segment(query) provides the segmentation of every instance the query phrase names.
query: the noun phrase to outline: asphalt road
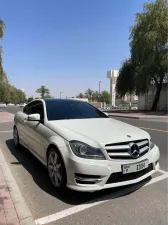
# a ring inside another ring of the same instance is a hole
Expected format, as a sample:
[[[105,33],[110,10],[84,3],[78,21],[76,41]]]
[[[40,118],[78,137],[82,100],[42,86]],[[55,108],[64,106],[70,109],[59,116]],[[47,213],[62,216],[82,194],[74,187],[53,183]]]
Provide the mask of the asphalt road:
[[[23,195],[35,219],[46,217],[52,214],[60,213],[53,217],[54,221],[48,224],[55,225],[62,225],[71,224],[86,225],[84,224],[95,225],[99,224],[106,225],[146,225],[150,224],[157,225],[168,225],[168,211],[166,194],[167,194],[167,184],[168,179],[158,180],[163,175],[158,172],[154,177],[155,183],[147,183],[152,181],[148,180],[139,184],[121,188],[111,189],[93,193],[80,193],[69,190],[63,193],[57,193],[50,183],[48,178],[46,169],[41,164],[29,151],[23,148],[16,150],[13,145],[12,134],[12,122],[0,124],[0,146]],[[151,136],[159,147],[161,152],[160,165],[162,171],[168,171],[168,156],[167,152],[168,148],[168,131],[167,133],[168,123],[165,121],[158,122],[148,120],[122,119],[116,118],[133,125],[141,127],[150,133]],[[19,108],[11,109],[7,108],[8,112],[16,112]],[[151,184],[145,187],[144,184]]]
[[[22,108],[18,106],[8,106],[5,108],[0,108],[0,111],[4,111],[14,114],[18,111],[22,110],[24,108]]]

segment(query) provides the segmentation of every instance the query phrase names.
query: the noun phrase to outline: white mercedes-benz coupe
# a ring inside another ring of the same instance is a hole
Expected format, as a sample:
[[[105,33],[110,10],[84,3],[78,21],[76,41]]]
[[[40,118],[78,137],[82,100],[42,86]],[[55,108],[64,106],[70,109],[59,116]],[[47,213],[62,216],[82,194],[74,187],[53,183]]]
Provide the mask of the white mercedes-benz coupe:
[[[49,178],[56,189],[61,189],[65,187],[78,191],[95,191],[107,188],[117,187],[136,183],[141,181],[155,173],[159,168],[159,161],[160,153],[158,148],[151,139],[150,135],[146,132],[138,128],[108,117],[107,115],[88,103],[76,100],[62,99],[39,99],[31,102],[24,107],[22,111],[17,112],[14,118],[14,123],[13,134],[15,147],[19,147],[20,144],[27,148],[47,167]]]

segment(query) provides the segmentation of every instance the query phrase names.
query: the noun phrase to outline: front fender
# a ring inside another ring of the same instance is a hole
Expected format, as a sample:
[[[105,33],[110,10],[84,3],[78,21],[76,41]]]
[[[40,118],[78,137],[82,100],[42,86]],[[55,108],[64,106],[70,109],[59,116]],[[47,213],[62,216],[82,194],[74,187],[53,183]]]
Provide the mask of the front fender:
[[[43,138],[42,141],[43,144],[42,145],[43,150],[42,148],[43,156],[44,160],[47,161],[47,152],[49,148],[49,146],[54,145],[60,152],[62,156],[63,159],[64,154],[62,154],[62,150],[60,149],[67,149],[66,147],[69,143],[64,138],[53,132],[52,131],[52,136],[47,137],[49,138]]]

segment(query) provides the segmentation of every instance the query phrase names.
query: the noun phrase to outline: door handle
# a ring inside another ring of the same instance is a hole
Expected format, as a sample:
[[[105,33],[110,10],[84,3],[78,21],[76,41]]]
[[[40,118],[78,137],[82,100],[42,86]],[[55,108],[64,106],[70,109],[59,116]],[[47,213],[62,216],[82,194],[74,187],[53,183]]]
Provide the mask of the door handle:
[[[24,118],[23,122],[25,122],[23,123],[27,122],[27,118]]]

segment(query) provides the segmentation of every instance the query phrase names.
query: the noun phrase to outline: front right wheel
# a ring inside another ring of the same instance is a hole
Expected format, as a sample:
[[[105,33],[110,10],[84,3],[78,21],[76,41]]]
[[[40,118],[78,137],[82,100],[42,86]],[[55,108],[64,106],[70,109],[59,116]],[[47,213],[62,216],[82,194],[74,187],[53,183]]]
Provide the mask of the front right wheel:
[[[47,161],[47,167],[50,180],[53,185],[56,189],[60,190],[66,187],[66,172],[63,160],[60,153],[59,152],[56,148],[51,148],[49,151]]]

